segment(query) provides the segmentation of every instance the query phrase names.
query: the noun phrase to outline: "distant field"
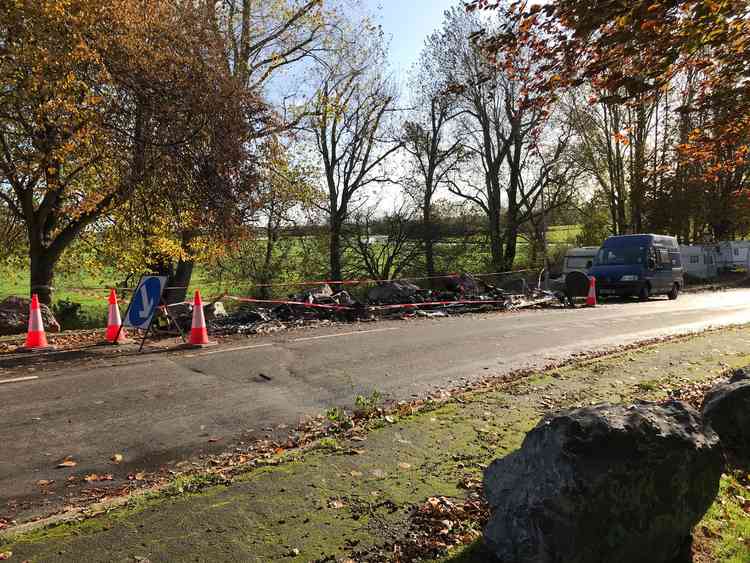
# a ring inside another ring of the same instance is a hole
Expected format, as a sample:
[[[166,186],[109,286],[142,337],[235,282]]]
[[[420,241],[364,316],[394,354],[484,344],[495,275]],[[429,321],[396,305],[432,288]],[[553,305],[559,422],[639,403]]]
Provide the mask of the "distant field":
[[[108,289],[125,280],[123,275],[110,270],[93,273],[85,271],[74,274],[58,274],[54,282],[55,290],[53,296],[55,304],[67,300],[81,305],[81,320],[76,324],[80,327],[98,327],[106,325]],[[489,259],[488,249],[478,239],[475,246],[473,242],[463,249],[454,248],[460,243],[439,245],[444,248],[438,252],[438,270],[453,271],[482,272],[486,270]],[[217,297],[225,292],[238,296],[249,295],[252,291],[252,284],[233,281],[218,281],[210,277],[204,269],[198,266],[194,273],[189,294],[199,287],[205,299]],[[29,292],[29,274],[27,270],[0,270],[0,300],[11,295],[27,296]],[[551,227],[548,232],[548,239],[551,245],[573,245],[582,228],[577,225]],[[523,240],[519,240],[516,264],[526,264],[528,260],[528,246]],[[282,295],[294,292],[296,287],[279,287],[275,294]],[[304,279],[320,279],[322,271],[315,274],[307,274]],[[284,279],[300,279],[300,273],[291,272]],[[129,295],[122,293],[120,302],[129,300]]]

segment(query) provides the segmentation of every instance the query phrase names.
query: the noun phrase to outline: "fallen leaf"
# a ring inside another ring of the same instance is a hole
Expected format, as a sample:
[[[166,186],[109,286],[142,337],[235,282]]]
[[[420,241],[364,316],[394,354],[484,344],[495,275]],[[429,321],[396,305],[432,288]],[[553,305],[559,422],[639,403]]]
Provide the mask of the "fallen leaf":
[[[4,552],[0,552],[0,560],[8,560],[12,557],[13,553],[10,551],[6,551]]]
[[[39,480],[35,483],[39,486],[44,487],[51,485],[56,481],[52,480],[47,480],[41,479],[43,480]]]
[[[111,462],[120,464],[123,460],[124,459],[122,454],[116,453],[118,454],[114,454],[111,458]]]
[[[385,420],[389,423],[393,423],[395,422],[395,418],[393,416],[387,415],[386,417],[385,415]]]
[[[381,479],[386,477],[386,473],[382,470],[380,469],[376,469],[372,471],[373,476],[375,476],[377,478]]]
[[[399,468],[406,470],[410,469],[411,468],[411,464],[401,462],[403,463],[399,463]]]
[[[210,437],[208,441],[209,443],[213,443],[221,441],[224,438],[218,437]]]
[[[60,462],[57,466],[57,468],[69,468],[77,466],[77,462],[71,458],[65,458],[64,460]]]
[[[113,474],[96,475],[98,474],[89,474],[84,477],[84,480],[88,482],[103,481],[109,481],[113,480]]]
[[[338,499],[334,499],[330,501],[329,502],[329,507],[333,509],[339,509],[344,508],[345,504],[340,500]]]
[[[363,475],[363,473],[355,470],[354,470],[350,472],[350,474],[351,476],[356,478],[364,476]]]

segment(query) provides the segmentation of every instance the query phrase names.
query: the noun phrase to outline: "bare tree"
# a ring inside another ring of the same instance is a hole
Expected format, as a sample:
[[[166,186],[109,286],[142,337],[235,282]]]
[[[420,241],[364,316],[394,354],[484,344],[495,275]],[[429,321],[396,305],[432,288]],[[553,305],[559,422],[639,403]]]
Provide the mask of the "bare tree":
[[[402,203],[397,209],[380,217],[377,216],[377,209],[372,207],[361,210],[354,214],[347,228],[346,244],[356,258],[358,269],[364,269],[373,279],[391,279],[400,275],[420,254],[419,244],[414,244],[413,229],[414,209]]]
[[[313,114],[306,127],[312,133],[322,164],[327,202],[320,207],[328,217],[330,233],[330,273],[333,280],[342,280],[342,230],[352,206],[365,188],[375,183],[387,181],[388,177],[381,169],[387,158],[402,147],[400,143],[386,137],[385,124],[394,107],[395,94],[392,85],[377,63],[382,58],[382,49],[379,40],[375,39],[369,45],[360,43],[360,53],[341,52],[324,78],[317,94]]]
[[[433,55],[434,43],[441,41],[437,32],[428,39],[411,80],[410,89],[413,93],[413,106],[411,118],[403,123],[403,145],[410,158],[409,174],[404,181],[406,191],[420,207],[422,218],[422,236],[427,276],[435,275],[435,263],[434,248],[436,235],[433,220],[433,200],[440,186],[444,185],[466,157],[466,153],[459,138],[450,134],[449,125],[462,111],[453,104],[452,94],[437,60]]]
[[[456,8],[447,13],[442,31],[435,37],[433,55],[438,59],[462,114],[460,120],[463,145],[475,158],[477,169],[474,174],[463,173],[461,179],[450,181],[450,191],[478,205],[487,216],[493,267],[499,270],[511,270],[515,259],[519,233],[523,224],[531,219],[550,173],[567,148],[569,135],[559,139],[552,151],[547,149],[545,158],[541,157],[540,142],[548,123],[550,112],[548,105],[533,97],[529,84],[533,70],[533,61],[517,60],[514,69],[499,70],[489,68],[487,60],[471,39],[485,27],[475,15]]]

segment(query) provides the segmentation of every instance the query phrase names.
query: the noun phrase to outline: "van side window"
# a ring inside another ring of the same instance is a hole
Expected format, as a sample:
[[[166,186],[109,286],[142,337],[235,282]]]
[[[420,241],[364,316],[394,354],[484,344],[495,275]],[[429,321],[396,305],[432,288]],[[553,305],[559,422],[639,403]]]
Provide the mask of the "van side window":
[[[699,256],[690,256],[690,263],[693,264],[698,264],[699,262]]]
[[[668,250],[661,247],[658,251],[659,260],[658,261],[660,268],[671,268],[672,265]]]

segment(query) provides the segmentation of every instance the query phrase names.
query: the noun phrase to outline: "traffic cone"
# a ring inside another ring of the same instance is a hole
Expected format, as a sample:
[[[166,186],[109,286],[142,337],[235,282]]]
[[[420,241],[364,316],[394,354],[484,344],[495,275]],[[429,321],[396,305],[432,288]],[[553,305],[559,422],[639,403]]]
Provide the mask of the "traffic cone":
[[[200,291],[196,290],[194,295],[193,314],[191,330],[189,339],[187,346],[192,348],[210,346],[217,343],[209,341]]]
[[[124,344],[130,342],[126,335],[125,330],[121,328],[122,323],[115,289],[114,288],[110,290],[109,301],[108,321],[105,336],[105,340],[104,344]]]
[[[48,344],[43,324],[40,306],[37,294],[33,294],[30,306],[30,311],[28,329],[25,346],[18,350],[24,352],[42,351],[54,349],[54,347]]]
[[[588,294],[586,300],[586,306],[595,307],[597,306],[596,281],[596,277],[590,277],[590,282]]]

